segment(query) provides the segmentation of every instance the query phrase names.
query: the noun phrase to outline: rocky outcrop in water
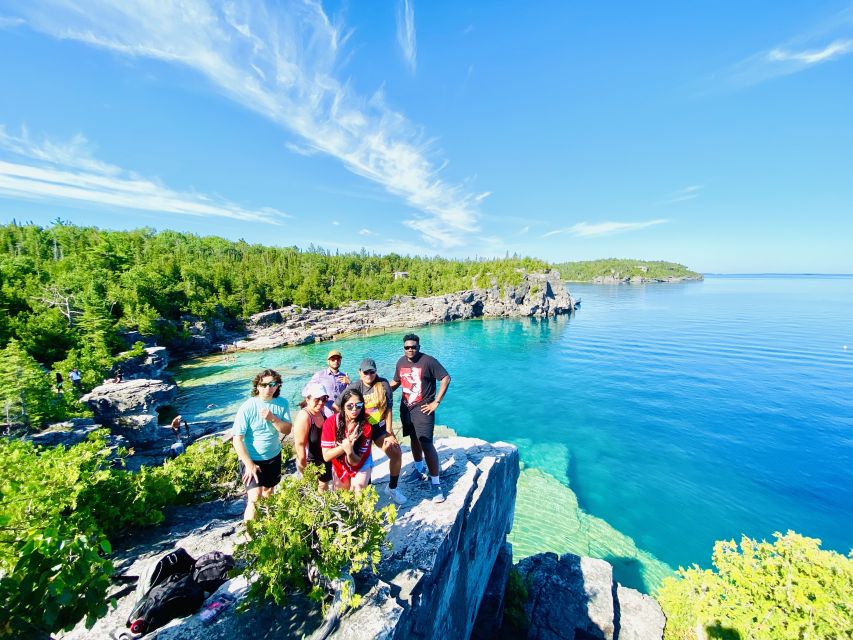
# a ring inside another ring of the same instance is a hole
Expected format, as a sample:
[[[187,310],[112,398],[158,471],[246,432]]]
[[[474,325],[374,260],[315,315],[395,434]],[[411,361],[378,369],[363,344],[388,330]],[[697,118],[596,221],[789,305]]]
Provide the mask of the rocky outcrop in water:
[[[520,285],[474,289],[446,295],[423,298],[399,296],[387,301],[374,300],[351,303],[337,310],[313,310],[292,306],[253,315],[248,323],[249,337],[234,344],[239,349],[261,350],[282,346],[303,344],[331,339],[340,335],[404,327],[413,327],[481,317],[550,317],[570,313],[574,308],[574,301],[556,272],[525,275]]]
[[[169,356],[168,351],[165,347],[159,346],[145,348],[144,355],[128,358],[120,363],[124,380],[136,379],[152,379],[161,378],[169,363]]]
[[[132,440],[141,442],[161,439],[161,431],[158,427],[157,409],[172,403],[177,395],[177,385],[169,381],[157,379],[134,379],[119,383],[107,382],[95,388],[89,393],[81,397],[80,401],[85,403],[93,410],[97,423],[112,427],[123,427],[127,436]]]
[[[605,561],[569,554],[559,556],[550,552],[527,557],[518,563],[517,568],[528,589],[528,599],[524,610],[530,625],[527,636],[528,640],[572,640],[579,638],[610,640],[661,640],[666,619],[655,599],[614,582],[612,566]]]

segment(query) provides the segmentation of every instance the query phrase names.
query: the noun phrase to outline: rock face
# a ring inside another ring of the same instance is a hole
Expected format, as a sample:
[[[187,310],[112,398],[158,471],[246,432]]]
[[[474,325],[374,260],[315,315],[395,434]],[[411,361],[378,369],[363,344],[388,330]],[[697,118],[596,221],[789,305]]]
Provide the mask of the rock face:
[[[169,363],[168,350],[164,347],[155,347],[146,347],[144,355],[127,359],[120,364],[123,374],[124,380],[137,379],[150,379],[161,378]]]
[[[236,348],[256,350],[327,340],[339,335],[401,327],[412,327],[480,317],[549,317],[569,313],[574,309],[574,302],[556,271],[545,274],[527,274],[521,283],[514,287],[479,289],[426,298],[397,297],[387,301],[366,301],[351,303],[337,310],[309,310],[292,306],[253,315],[248,325],[249,338],[235,343]]]
[[[148,441],[160,439],[161,435],[157,426],[157,408],[171,404],[177,395],[177,385],[168,381],[153,379],[136,379],[118,383],[104,383],[79,399],[92,409],[99,423],[111,426],[126,427],[128,437],[135,441]]]
[[[428,482],[404,487],[412,501],[398,510],[398,519],[388,536],[394,548],[388,557],[383,557],[378,576],[367,583],[366,604],[342,618],[340,627],[330,638],[359,638],[432,639],[469,638],[493,568],[513,522],[516,485],[519,469],[518,453],[514,446],[502,443],[492,444],[474,439],[456,437],[436,441],[441,461],[441,477],[448,498],[442,505],[430,503]],[[381,486],[387,479],[387,462],[378,466],[376,483]]]
[[[431,502],[428,483],[400,483],[411,501],[398,509],[398,517],[389,534],[393,549],[382,556],[378,575],[355,575],[356,591],[363,595],[363,605],[343,616],[329,639],[464,639],[469,637],[494,564],[513,521],[516,480],[520,469],[516,447],[464,438],[437,439],[447,501],[438,505]],[[245,502],[241,500],[206,504],[171,512],[163,526],[138,533],[116,545],[117,573],[136,577],[161,556],[180,545],[195,557],[212,549],[231,553]],[[201,623],[198,614],[176,621],[147,636],[145,640],[231,640],[244,637],[328,637],[319,631],[323,622],[319,610],[303,600],[293,600],[284,608],[268,605],[238,615],[232,606],[209,624]],[[81,624],[59,639],[109,638],[112,631],[125,629],[125,620],[136,599],[133,590],[116,587],[117,606],[88,631]],[[388,503],[382,491],[388,480],[388,461],[381,453],[375,455],[374,483],[380,494],[380,507]],[[403,476],[411,469],[411,453],[404,453]],[[240,593],[241,583],[236,577],[227,588]]]
[[[528,600],[524,611],[531,624],[527,636],[528,640],[568,640],[593,638],[607,640],[659,640],[663,635],[665,618],[657,602],[651,598],[613,582],[611,565],[605,561],[568,554],[559,557],[551,552],[528,557],[518,563],[517,569],[528,586]]]
[[[615,275],[595,276],[591,282],[594,284],[634,284],[657,283],[674,283],[692,281],[700,281],[704,279],[701,274],[697,277],[691,276],[669,276],[665,278],[652,278],[644,276],[624,276],[617,274]]]

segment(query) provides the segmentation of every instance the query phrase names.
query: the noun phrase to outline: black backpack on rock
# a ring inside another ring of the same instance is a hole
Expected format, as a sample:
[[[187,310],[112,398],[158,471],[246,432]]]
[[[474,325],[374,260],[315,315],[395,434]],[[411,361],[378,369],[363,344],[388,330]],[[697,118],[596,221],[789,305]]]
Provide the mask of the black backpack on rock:
[[[196,561],[191,574],[193,581],[205,591],[211,593],[217,590],[228,578],[228,573],[234,566],[234,560],[232,556],[218,551],[212,551],[199,557]]]
[[[204,554],[196,560],[183,548],[177,548],[154,564],[147,578],[140,581],[140,597],[127,619],[126,625],[135,633],[147,633],[161,627],[172,619],[189,615],[197,611],[205,601],[205,592],[215,592],[227,579],[227,572],[234,567],[233,556],[216,551]]]
[[[146,596],[135,606],[128,619],[128,625],[133,633],[147,633],[160,627],[173,619],[190,615],[199,609],[205,600],[205,594],[203,589],[193,581],[191,575],[172,575],[152,588]]]

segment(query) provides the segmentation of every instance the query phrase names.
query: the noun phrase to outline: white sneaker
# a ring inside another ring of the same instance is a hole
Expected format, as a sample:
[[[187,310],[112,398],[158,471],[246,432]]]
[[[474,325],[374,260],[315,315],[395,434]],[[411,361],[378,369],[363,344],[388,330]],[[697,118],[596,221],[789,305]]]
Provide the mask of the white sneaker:
[[[436,504],[443,503],[446,498],[441,485],[439,484],[431,484],[432,496],[431,501]]]
[[[397,487],[393,489],[386,485],[384,492],[384,494],[390,498],[390,500],[394,502],[399,505],[404,505],[408,503],[408,499],[406,495]]]

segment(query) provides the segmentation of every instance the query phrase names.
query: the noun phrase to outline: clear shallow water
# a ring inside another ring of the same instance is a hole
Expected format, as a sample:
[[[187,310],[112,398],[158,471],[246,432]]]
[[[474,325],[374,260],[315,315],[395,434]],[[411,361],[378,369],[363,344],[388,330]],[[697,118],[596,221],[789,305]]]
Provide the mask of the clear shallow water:
[[[713,541],[745,535],[761,538],[789,529],[824,540],[824,546],[846,553],[853,545],[853,278],[782,277],[716,278],[699,283],[635,286],[571,285],[570,290],[584,302],[574,317],[548,321],[526,320],[471,321],[418,329],[424,351],[440,358],[454,378],[438,419],[463,435],[518,444],[524,465],[512,541],[516,557],[543,550],[582,552],[612,560],[622,581],[649,590],[672,566],[709,563]],[[176,375],[182,388],[178,408],[196,418],[231,417],[247,393],[249,379],[260,367],[274,367],[285,375],[284,395],[294,401],[312,371],[323,366],[329,343],[239,355],[236,363],[222,363],[218,356],[185,364]],[[404,331],[377,336],[339,340],[334,345],[344,353],[343,368],[354,375],[361,357],[375,357],[381,373],[391,377]]]

